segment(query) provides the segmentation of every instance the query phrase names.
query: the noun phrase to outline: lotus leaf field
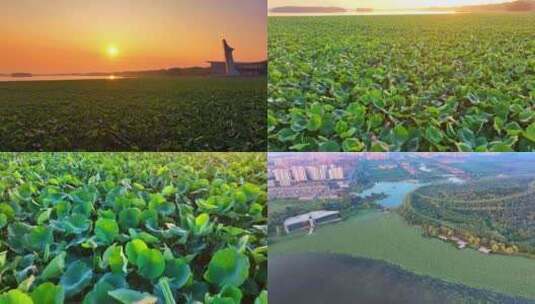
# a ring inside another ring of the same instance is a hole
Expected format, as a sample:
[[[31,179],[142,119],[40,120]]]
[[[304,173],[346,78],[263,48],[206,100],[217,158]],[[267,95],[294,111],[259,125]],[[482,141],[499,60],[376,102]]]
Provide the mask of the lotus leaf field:
[[[209,303],[214,304],[267,303],[266,278],[267,264],[265,155],[252,153],[228,154],[203,153],[199,154],[125,153],[110,154],[92,153],[24,154],[2,153],[0,157],[0,304],[121,303]]]
[[[269,17],[269,45],[268,124],[269,150],[274,151],[535,151],[535,14],[461,14],[447,15],[405,16],[369,16]]]
[[[124,79],[106,80],[0,82],[0,151],[220,151],[266,151],[266,77],[217,78],[213,77],[141,77]]]

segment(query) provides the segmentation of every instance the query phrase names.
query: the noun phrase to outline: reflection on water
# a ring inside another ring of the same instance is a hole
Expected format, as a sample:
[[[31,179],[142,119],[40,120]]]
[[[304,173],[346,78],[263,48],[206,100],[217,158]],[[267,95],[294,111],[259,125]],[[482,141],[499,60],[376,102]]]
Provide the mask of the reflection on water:
[[[51,81],[72,80],[93,80],[104,79],[113,80],[126,78],[128,77],[117,76],[113,75],[93,76],[72,76],[44,76],[22,77],[12,77],[0,76],[0,82],[4,82],[27,81]]]
[[[368,15],[372,16],[391,15],[435,15],[454,14],[458,13],[454,11],[436,11],[414,10],[376,10],[378,11],[366,12],[350,11],[346,12],[328,13],[269,13],[269,16],[364,16]]]
[[[448,283],[444,281],[414,274],[391,264],[369,259],[333,254],[308,253],[282,256],[278,255],[270,255],[268,264],[269,298],[269,304],[283,304],[288,303],[299,304],[350,303],[382,304],[397,303],[423,304],[432,303],[450,304],[457,303],[478,303],[533,304],[535,301],[507,296],[484,290],[471,288],[458,284]]]

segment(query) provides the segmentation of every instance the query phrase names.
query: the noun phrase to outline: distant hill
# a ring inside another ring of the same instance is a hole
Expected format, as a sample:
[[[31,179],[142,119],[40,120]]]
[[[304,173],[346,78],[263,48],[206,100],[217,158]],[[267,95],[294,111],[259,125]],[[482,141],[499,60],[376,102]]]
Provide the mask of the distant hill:
[[[16,73],[12,73],[11,76],[12,77],[30,77],[34,76],[30,73],[25,73],[20,72]]]
[[[59,76],[72,76],[70,75],[79,76],[107,76],[111,74],[118,76],[177,76],[206,76],[211,74],[211,69],[207,67],[190,67],[188,68],[174,68],[155,70],[129,71],[119,71],[111,73],[109,72],[102,72],[82,73],[62,74],[57,75]]]
[[[343,8],[337,7],[323,7],[301,6],[285,6],[283,7],[279,7],[273,8],[269,11],[275,13],[335,13],[346,12],[347,10]]]
[[[519,0],[515,1],[496,4],[479,5],[475,5],[456,7],[453,8],[449,7],[431,8],[434,10],[454,10],[462,12],[516,12],[531,11],[535,11],[535,0]]]

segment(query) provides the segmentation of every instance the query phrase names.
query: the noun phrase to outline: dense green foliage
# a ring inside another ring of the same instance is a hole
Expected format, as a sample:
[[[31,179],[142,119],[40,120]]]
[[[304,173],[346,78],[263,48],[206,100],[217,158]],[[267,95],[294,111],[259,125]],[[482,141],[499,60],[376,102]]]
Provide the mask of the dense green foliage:
[[[516,178],[500,178],[486,179],[466,184],[448,184],[434,185],[423,187],[410,194],[404,203],[402,210],[404,216],[410,221],[415,223],[449,227],[459,233],[467,231],[472,234],[470,242],[476,246],[483,245],[490,247],[496,252],[513,253],[519,251],[535,253],[535,228],[533,224],[533,214],[535,207],[533,200],[535,193],[535,183],[533,178],[518,177]],[[514,247],[508,247],[504,244],[515,245]]]
[[[530,151],[535,149],[535,14],[495,14],[483,15],[460,14],[435,16],[349,16],[327,17],[274,17],[269,19],[269,31],[268,138],[271,151],[472,151]]]
[[[535,282],[532,277],[535,272],[535,264],[533,260],[521,257],[498,255],[485,255],[471,249],[460,250],[443,241],[424,237],[420,228],[408,224],[396,213],[367,212],[350,218],[339,223],[321,226],[311,235],[296,234],[272,239],[269,244],[269,258],[273,259],[278,255],[284,255],[311,252],[335,253],[366,257],[386,261],[400,266],[404,269],[414,273],[426,275],[475,288],[485,289],[503,293],[535,299]]]
[[[100,151],[266,151],[266,78],[214,78],[170,77],[106,80],[14,82],[0,82],[0,151],[71,151],[75,150]]]
[[[0,303],[34,304],[87,303],[229,303],[266,303],[267,229],[265,155],[252,153],[200,154],[131,153],[109,154],[93,153],[23,154],[3,153],[0,157]]]

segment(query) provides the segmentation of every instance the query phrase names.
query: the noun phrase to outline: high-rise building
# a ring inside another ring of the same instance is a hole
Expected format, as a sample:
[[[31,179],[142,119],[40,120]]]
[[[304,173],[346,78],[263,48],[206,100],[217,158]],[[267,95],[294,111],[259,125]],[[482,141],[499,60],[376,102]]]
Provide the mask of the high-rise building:
[[[320,168],[313,166],[307,166],[306,168],[306,172],[309,179],[315,181],[321,180]]]
[[[305,168],[300,166],[295,166],[290,168],[293,178],[294,181],[299,182],[303,182],[307,181],[307,177]]]
[[[343,167],[339,167],[331,166],[329,169],[329,179],[333,180],[337,180],[344,179]]]
[[[279,169],[274,169],[273,172],[275,179],[281,186],[287,186],[291,185],[292,179],[290,170],[281,168]]]
[[[319,167],[320,179],[321,180],[327,180],[328,178],[328,166],[326,165],[322,165]]]

